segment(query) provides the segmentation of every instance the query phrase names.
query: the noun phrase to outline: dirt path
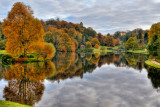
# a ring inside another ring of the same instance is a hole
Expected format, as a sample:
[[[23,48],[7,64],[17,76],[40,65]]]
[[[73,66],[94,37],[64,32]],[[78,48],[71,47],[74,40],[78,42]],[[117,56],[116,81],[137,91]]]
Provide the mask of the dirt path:
[[[155,60],[151,60],[151,62],[155,64],[160,66],[160,63],[156,62]]]

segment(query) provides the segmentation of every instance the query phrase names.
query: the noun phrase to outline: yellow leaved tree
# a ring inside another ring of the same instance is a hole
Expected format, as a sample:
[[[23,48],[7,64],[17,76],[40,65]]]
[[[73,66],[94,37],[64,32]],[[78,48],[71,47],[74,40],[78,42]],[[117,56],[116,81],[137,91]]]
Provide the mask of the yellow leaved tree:
[[[44,34],[44,30],[41,21],[35,18],[34,19],[33,12],[30,7],[25,5],[21,2],[18,2],[14,4],[11,10],[8,14],[8,16],[5,20],[4,18],[4,24],[3,22],[2,29],[4,34],[7,38],[6,48],[5,50],[12,55],[15,55],[24,54],[25,58],[27,55],[27,53],[36,51],[36,48],[34,48],[35,43],[36,44],[42,44],[38,46],[43,46],[44,44],[44,40],[43,38]]]

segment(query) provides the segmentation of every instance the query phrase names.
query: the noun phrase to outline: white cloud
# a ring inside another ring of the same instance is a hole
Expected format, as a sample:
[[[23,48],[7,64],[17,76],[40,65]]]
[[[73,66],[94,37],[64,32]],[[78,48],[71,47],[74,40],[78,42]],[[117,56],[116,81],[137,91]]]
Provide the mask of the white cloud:
[[[153,23],[160,21],[160,12],[159,14],[160,8],[160,3],[158,3],[160,0],[132,0],[128,1],[124,0],[33,0],[29,0],[25,1],[21,0],[0,0],[0,8],[1,6],[0,15],[0,20],[8,16],[7,15],[7,14],[14,2],[19,1],[21,1],[28,5],[32,6],[31,7],[34,11],[34,15],[40,19],[46,19],[59,17],[65,20],[78,23],[83,22],[85,26],[90,26],[94,28],[97,32],[108,33],[108,32],[112,33],[118,30],[130,30],[132,29],[141,27],[145,29],[150,27]]]

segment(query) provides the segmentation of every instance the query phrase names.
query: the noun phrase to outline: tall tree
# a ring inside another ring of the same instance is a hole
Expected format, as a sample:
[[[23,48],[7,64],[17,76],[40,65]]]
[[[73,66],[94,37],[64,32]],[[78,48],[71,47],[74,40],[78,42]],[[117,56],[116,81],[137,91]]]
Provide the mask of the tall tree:
[[[2,24],[2,29],[4,34],[7,38],[7,42],[5,51],[6,50],[9,53],[13,55],[21,54],[23,53],[25,57],[27,56],[27,52],[31,52],[35,50],[34,49],[30,47],[32,47],[32,45],[39,43],[43,44],[44,42],[43,38],[44,34],[44,32],[42,24],[38,19],[34,18],[33,13],[33,12],[30,7],[31,6],[27,6],[20,2],[18,2],[14,4],[11,10],[8,14],[8,16],[4,21],[3,26]]]
[[[149,32],[149,37],[148,35],[149,40],[149,44],[151,41],[153,36],[158,35],[156,36],[160,36],[160,23],[155,23],[157,24],[153,24],[150,29]]]

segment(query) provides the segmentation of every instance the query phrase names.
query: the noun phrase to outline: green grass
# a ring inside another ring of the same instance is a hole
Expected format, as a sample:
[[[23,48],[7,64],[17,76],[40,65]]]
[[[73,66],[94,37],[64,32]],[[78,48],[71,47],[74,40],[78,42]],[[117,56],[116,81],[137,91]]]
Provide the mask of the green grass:
[[[4,101],[0,100],[0,107],[30,107],[32,106],[24,105],[20,104],[8,101]]]
[[[112,47],[104,46],[103,47],[105,47],[105,50],[101,50],[101,48],[102,46],[101,45],[99,49],[95,49],[94,47],[93,52],[94,53],[103,53],[101,52],[106,53],[111,52],[116,53],[118,52],[114,49],[118,49],[120,47],[118,46]],[[106,49],[109,48],[111,49]],[[113,49],[113,50],[112,51],[112,49]]]
[[[144,62],[146,63],[146,64],[153,67],[158,68],[160,68],[160,66],[151,62],[152,61],[148,60]]]
[[[148,52],[144,50],[127,50],[126,52],[139,53],[149,54],[148,53]]]

